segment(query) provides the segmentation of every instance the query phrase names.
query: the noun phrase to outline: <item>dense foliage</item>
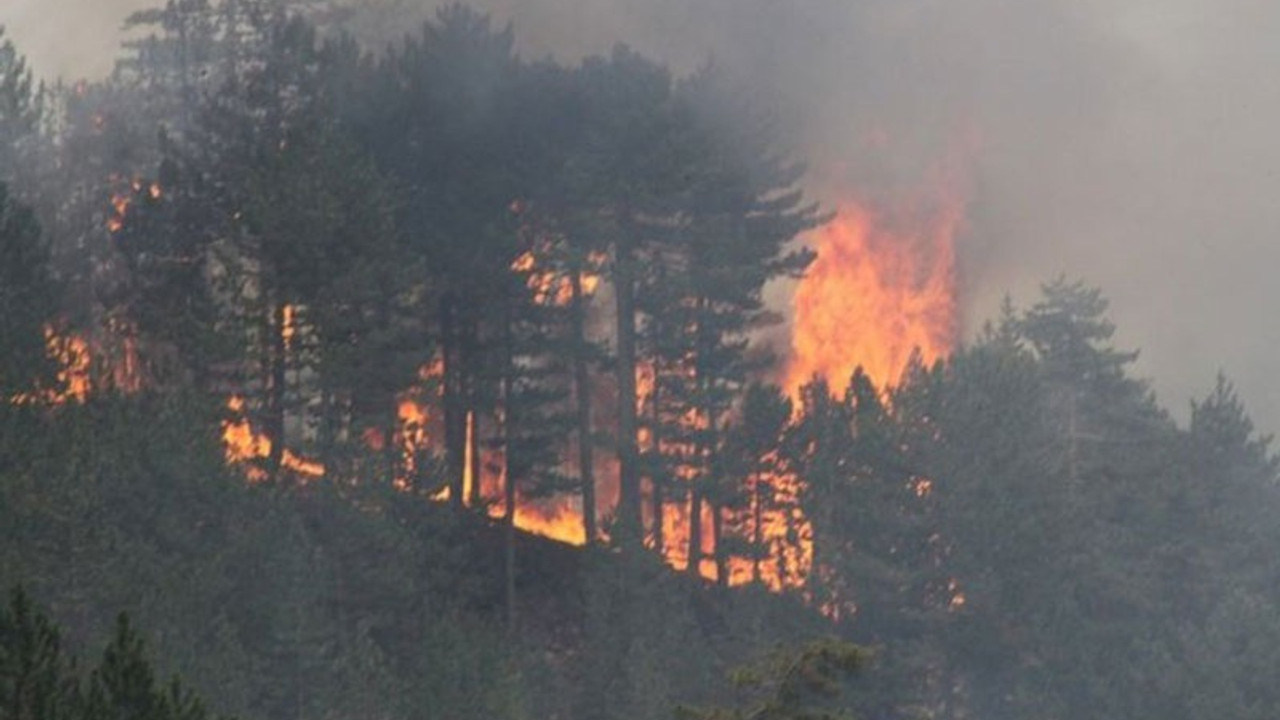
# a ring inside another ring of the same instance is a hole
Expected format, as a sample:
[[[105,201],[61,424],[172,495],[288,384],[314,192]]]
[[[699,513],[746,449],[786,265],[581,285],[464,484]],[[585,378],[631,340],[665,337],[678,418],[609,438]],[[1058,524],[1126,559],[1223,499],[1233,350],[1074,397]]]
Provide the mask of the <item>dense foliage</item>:
[[[1130,369],[1136,354],[1116,349],[1101,292],[1061,278],[937,365],[912,364],[896,388],[876,387],[866,375],[814,379],[791,398],[769,383],[772,359],[758,331],[776,320],[762,300],[768,281],[802,274],[813,257],[791,241],[826,218],[797,189],[803,175],[773,118],[747,103],[734,78],[711,65],[684,79],[624,47],[573,65],[519,58],[512,30],[458,5],[374,55],[342,34],[341,16],[284,0],[172,0],[128,19],[139,32],[109,80],[40,90],[10,43],[0,55],[0,585],[21,583],[49,609],[75,647],[110,646],[99,670],[80,673],[60,654],[54,630],[19,595],[0,620],[1,718],[110,717],[205,717],[186,690],[159,686],[119,608],[137,617],[160,666],[177,670],[219,713],[252,718],[663,718],[680,708],[702,717],[965,717],[1268,718],[1280,697],[1267,678],[1280,650],[1275,523],[1278,462],[1224,377],[1179,426]],[[517,533],[519,512],[571,507],[583,548]],[[742,678],[758,691],[738,709],[725,673],[759,657],[774,658]],[[851,693],[836,694],[838,672],[858,668]],[[682,537],[668,521],[694,516]]]
[[[153,720],[207,720],[213,716],[176,676],[166,684],[159,681],[146,652],[145,643],[131,625],[127,615],[120,613],[99,664],[82,677],[74,658],[64,655],[59,629],[30,599],[21,588],[15,588],[7,605],[0,608],[0,709],[3,717],[14,720],[107,720],[130,718]]]

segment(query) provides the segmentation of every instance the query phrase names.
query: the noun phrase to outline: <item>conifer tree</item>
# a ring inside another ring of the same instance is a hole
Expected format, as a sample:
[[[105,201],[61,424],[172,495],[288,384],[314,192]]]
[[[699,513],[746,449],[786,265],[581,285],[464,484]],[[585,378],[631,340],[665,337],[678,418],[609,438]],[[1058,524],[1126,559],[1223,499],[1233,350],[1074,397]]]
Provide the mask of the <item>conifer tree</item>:
[[[7,603],[0,607],[0,716],[7,720],[61,720],[77,717],[77,690],[68,659],[63,657],[58,630],[33,604],[21,587],[14,587]]]
[[[49,387],[53,369],[46,347],[46,332],[56,320],[57,305],[56,284],[51,276],[48,250],[33,212],[11,196],[6,185],[0,181],[0,301],[5,309],[0,317],[0,405],[8,405],[15,396],[32,391],[39,386]]]
[[[698,572],[702,543],[703,500],[709,501],[713,542],[718,548],[729,506],[735,503],[733,481],[719,472],[724,430],[735,402],[753,376],[766,369],[771,360],[766,353],[748,351],[750,333],[779,319],[764,308],[763,287],[772,279],[798,276],[813,258],[809,251],[789,249],[788,244],[800,233],[822,222],[815,205],[804,203],[796,185],[805,168],[788,160],[775,125],[759,110],[737,99],[744,95],[711,67],[679,85],[674,103],[671,133],[682,175],[667,224],[672,231],[646,254],[640,308],[646,313],[659,403],[668,407],[669,428],[654,428],[674,447],[685,448],[681,474],[690,499],[689,569]],[[727,583],[727,553],[717,549],[715,556],[718,580]]]
[[[0,183],[30,182],[28,165],[35,159],[43,114],[43,91],[34,85],[32,74],[24,58],[5,34],[4,26],[0,26]]]

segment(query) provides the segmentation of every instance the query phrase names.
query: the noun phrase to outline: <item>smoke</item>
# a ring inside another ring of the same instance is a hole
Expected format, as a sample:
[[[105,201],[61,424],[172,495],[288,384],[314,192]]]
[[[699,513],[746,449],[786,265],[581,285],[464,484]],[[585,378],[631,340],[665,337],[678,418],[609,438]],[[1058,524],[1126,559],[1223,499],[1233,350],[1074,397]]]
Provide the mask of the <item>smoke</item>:
[[[157,4],[146,0],[4,0],[0,5],[0,25],[5,26],[7,38],[13,40],[40,78],[50,82],[60,78],[70,80],[86,77],[94,78],[106,75],[111,69],[122,39],[121,28],[124,19],[134,11]]]
[[[478,0],[476,4],[515,24],[523,55],[571,60],[623,41],[686,72],[709,58],[751,81],[752,93],[796,129],[796,146],[813,160],[818,195],[830,196],[845,182],[874,187],[888,194],[919,186],[959,144],[967,147],[971,218],[960,247],[966,314],[972,324],[992,315],[1003,292],[1030,303],[1037,283],[1063,272],[1100,286],[1110,298],[1120,346],[1143,349],[1139,370],[1175,411],[1209,388],[1219,368],[1234,379],[1263,428],[1280,429],[1280,384],[1270,382],[1271,368],[1280,358],[1280,284],[1271,280],[1280,264],[1280,145],[1272,137],[1280,123],[1280,88],[1271,77],[1280,60],[1280,5],[1260,0],[833,0]],[[9,0],[0,7],[0,18],[42,75],[99,75],[107,70],[119,20],[143,0]],[[367,38],[394,38],[438,3],[407,0],[356,0],[355,30]]]

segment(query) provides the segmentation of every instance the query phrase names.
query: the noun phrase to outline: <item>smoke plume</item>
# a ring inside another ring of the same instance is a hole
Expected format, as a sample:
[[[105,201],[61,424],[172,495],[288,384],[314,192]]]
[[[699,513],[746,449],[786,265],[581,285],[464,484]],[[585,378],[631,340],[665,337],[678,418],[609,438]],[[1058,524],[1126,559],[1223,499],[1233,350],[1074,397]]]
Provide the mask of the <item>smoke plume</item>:
[[[572,60],[622,41],[685,72],[710,59],[750,82],[751,92],[795,130],[795,147],[813,161],[816,195],[828,199],[848,182],[891,195],[921,185],[957,146],[965,146],[969,219],[958,248],[967,328],[992,315],[1003,292],[1029,303],[1039,282],[1063,272],[1100,286],[1111,299],[1120,346],[1143,350],[1139,373],[1152,378],[1163,401],[1176,409],[1210,388],[1219,368],[1235,380],[1264,429],[1280,428],[1280,387],[1269,376],[1280,355],[1280,326],[1271,315],[1280,304],[1280,285],[1271,278],[1280,266],[1280,145],[1271,138],[1280,123],[1280,87],[1272,76],[1280,61],[1280,5],[1262,0],[1043,0],[1034,3],[996,0],[475,0],[477,5],[515,24],[522,54]],[[8,0],[0,9],[0,21],[45,78],[103,75],[109,68],[122,18],[147,0]],[[430,14],[437,3],[406,0],[357,0],[353,28],[368,41],[387,41]]]

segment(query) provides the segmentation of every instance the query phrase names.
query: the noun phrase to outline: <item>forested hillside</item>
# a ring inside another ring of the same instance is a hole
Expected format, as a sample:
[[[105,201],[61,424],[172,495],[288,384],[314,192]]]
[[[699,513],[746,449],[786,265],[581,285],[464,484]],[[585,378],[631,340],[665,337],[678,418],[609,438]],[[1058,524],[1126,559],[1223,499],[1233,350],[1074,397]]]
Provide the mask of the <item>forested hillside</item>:
[[[343,32],[343,14],[282,0],[174,0],[126,20],[137,31],[106,81],[37,86],[19,49],[0,39],[0,587],[21,587],[57,621],[72,655],[148,659],[118,612],[128,611],[162,678],[177,672],[215,714],[258,720],[350,718],[721,718],[763,696],[766,717],[802,717],[788,677],[821,666],[858,670],[838,696],[818,669],[808,689],[861,718],[1273,718],[1280,694],[1268,675],[1280,660],[1279,462],[1224,377],[1179,426],[1131,368],[1137,354],[1114,346],[1105,297],[1087,284],[1058,277],[936,362],[917,353],[893,383],[860,370],[787,388],[770,329],[785,321],[764,299],[770,282],[801,277],[816,259],[800,240],[833,217],[804,193],[806,168],[775,117],[714,62],[683,78],[625,47],[573,64],[518,56],[513,29],[459,4],[388,47],[363,48]],[[21,703],[33,636],[20,595],[0,618],[0,718],[135,717],[104,700],[103,675],[48,658],[67,706]],[[190,694],[142,680],[151,717],[202,720]],[[783,659],[782,682],[737,690],[726,675],[770,656]],[[853,316],[837,332],[860,334]]]

